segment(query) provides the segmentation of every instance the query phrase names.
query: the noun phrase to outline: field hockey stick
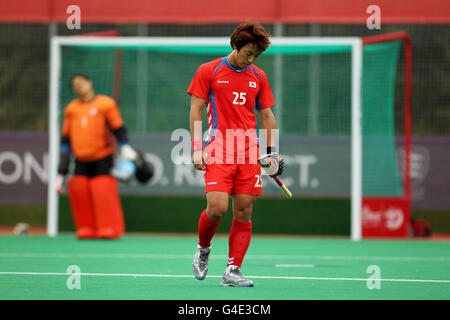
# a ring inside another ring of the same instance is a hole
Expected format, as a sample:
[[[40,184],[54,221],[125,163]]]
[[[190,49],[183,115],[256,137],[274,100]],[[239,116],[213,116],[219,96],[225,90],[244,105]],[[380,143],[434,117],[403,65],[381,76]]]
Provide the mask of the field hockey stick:
[[[266,154],[258,159],[258,162],[261,167],[268,173],[268,176],[272,178],[278,185],[283,191],[288,198],[292,198],[292,194],[290,191],[284,184],[278,176],[274,175],[278,170],[278,164],[275,164],[276,167],[271,166],[272,161],[268,161],[271,156],[270,154]]]

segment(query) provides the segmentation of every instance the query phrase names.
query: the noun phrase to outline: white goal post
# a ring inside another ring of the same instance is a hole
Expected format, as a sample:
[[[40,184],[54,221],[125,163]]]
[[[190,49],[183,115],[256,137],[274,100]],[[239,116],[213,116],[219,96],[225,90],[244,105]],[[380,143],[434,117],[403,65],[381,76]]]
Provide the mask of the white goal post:
[[[58,233],[58,196],[56,189],[57,168],[59,159],[60,129],[58,121],[62,107],[59,95],[60,89],[62,46],[115,46],[119,47],[136,46],[177,46],[181,45],[204,46],[220,46],[229,45],[229,37],[186,37],[182,38],[138,37],[65,37],[56,36],[51,38],[50,49],[50,75],[49,98],[49,152],[48,175],[47,218],[47,235],[54,238]],[[357,37],[271,37],[271,46],[351,46],[351,239],[357,241],[361,239],[362,228],[361,224],[362,188],[362,135],[361,108],[362,104],[361,95],[363,52],[362,38]]]

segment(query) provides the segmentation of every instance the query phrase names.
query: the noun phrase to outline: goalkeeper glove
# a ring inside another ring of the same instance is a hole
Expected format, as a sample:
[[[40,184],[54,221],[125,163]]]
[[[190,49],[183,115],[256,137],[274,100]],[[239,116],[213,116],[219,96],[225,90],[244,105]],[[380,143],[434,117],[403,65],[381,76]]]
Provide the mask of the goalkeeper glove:
[[[122,143],[120,149],[120,157],[122,161],[134,161],[137,159],[138,155],[138,153],[127,143]]]

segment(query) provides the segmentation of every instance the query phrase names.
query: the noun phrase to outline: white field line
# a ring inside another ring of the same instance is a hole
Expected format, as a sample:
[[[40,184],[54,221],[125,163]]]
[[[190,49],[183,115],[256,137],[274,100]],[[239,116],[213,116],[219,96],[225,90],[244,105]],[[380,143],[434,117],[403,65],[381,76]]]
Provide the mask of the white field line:
[[[315,268],[315,265],[313,264],[275,264],[275,267],[278,268]]]
[[[190,254],[154,254],[112,253],[28,253],[16,253],[0,253],[0,258],[75,258],[98,259],[103,259],[107,258],[116,259],[193,259],[194,253]],[[390,261],[403,261],[407,262],[414,261],[450,261],[450,257],[409,257],[387,256],[317,256],[295,255],[253,255],[246,255],[246,259],[275,260],[280,260],[284,259],[291,260],[367,260],[371,261],[375,260]],[[226,259],[228,256],[221,254],[212,254],[210,259]]]
[[[87,276],[110,277],[135,277],[133,278],[142,277],[165,278],[194,278],[193,275],[181,275],[159,274],[137,274],[115,273],[69,273],[47,272],[0,272],[0,275],[25,275],[48,276]],[[314,280],[337,281],[370,281],[377,280],[387,282],[404,282],[427,283],[450,283],[450,280],[434,280],[412,279],[379,279],[357,278],[348,278],[326,277],[307,277],[273,276],[247,276],[247,278],[260,279],[272,279],[295,280]],[[221,278],[221,275],[209,275],[210,278]]]

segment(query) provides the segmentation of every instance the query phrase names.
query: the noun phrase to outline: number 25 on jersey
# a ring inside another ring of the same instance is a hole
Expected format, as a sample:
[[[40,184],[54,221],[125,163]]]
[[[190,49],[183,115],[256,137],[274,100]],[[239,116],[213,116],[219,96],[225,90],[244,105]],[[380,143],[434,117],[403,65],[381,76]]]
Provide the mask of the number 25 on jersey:
[[[234,97],[233,104],[238,105],[244,105],[246,102],[246,92],[233,92]]]

